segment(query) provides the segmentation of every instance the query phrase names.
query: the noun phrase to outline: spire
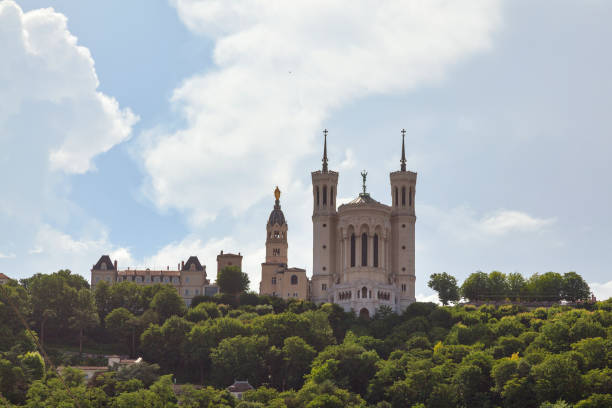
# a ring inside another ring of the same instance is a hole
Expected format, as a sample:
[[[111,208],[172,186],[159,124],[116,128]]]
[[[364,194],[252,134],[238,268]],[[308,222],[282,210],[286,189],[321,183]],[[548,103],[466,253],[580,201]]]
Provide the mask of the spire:
[[[328,171],[328,167],[327,148],[327,143],[326,139],[328,131],[326,130],[328,129],[324,129],[323,134],[324,132],[324,153],[322,161],[323,162],[322,171],[322,172],[327,173]]]
[[[406,165],[405,146],[405,140],[404,142],[405,137],[405,133],[406,133],[405,129],[402,129],[401,134],[402,132],[402,154],[400,162],[401,164],[401,171],[406,171]]]

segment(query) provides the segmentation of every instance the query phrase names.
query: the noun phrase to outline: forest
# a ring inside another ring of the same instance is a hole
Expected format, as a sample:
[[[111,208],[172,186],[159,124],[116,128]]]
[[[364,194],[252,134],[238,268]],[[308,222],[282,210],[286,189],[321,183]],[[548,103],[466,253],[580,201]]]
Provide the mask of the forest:
[[[317,305],[302,300],[289,301],[247,292],[223,293],[211,298],[199,296],[188,308],[170,285],[141,286],[129,281],[110,285],[99,283],[93,291],[86,280],[66,269],[0,285],[0,406],[13,407],[277,407],[298,408],[331,407],[500,407],[579,408],[612,406],[612,300],[578,303],[589,296],[588,289],[573,275],[540,275],[523,280],[519,290],[510,289],[507,275],[477,273],[465,280],[479,285],[457,285],[450,276],[431,276],[430,285],[436,287],[442,303],[456,303],[455,289],[461,297],[473,300],[508,299],[509,304],[460,305],[442,306],[432,303],[413,303],[399,315],[383,307],[370,319],[360,318],[332,304]],[[79,370],[66,368],[59,377],[55,369],[59,366],[105,365],[109,353],[143,358],[143,362],[103,373],[86,382]],[[549,307],[531,307],[517,301],[521,296],[531,298],[529,293],[548,299],[571,299],[572,306],[558,303]],[[255,390],[246,392],[241,400],[234,399],[225,389],[236,380],[248,380]],[[492,282],[499,282],[505,292],[495,293]]]

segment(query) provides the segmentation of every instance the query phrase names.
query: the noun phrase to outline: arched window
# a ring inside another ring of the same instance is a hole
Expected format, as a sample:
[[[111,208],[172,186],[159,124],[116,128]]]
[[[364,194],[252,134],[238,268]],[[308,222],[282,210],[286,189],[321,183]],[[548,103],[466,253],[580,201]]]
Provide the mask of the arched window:
[[[319,188],[320,187],[316,186],[316,205],[319,206],[320,204],[320,195]]]
[[[405,206],[406,204],[406,188],[404,187],[402,187],[402,206]]]
[[[291,284],[293,285],[297,285],[298,283],[298,277],[296,275],[292,275],[291,278]]]
[[[412,207],[413,203],[413,194],[412,187],[410,187],[409,192],[409,206]]]
[[[367,256],[368,258],[367,249],[367,241],[368,237],[366,233],[363,233],[361,239],[362,253],[361,262],[362,266],[367,266]]]
[[[397,207],[399,204],[399,192],[398,187],[395,187],[395,206]]]
[[[368,292],[366,287],[363,287],[361,293],[361,297],[363,298],[367,298]]]
[[[379,257],[378,238],[378,234],[374,234],[373,241],[373,263],[374,267],[378,267],[379,265]]]
[[[322,202],[324,206],[327,205],[327,186],[323,186],[323,198]]]
[[[356,242],[355,233],[351,234],[350,243],[350,265],[351,267],[355,267],[356,259],[355,253],[356,249]]]
[[[334,190],[333,185],[330,189],[330,196],[329,203],[330,201],[330,206],[331,206],[335,205],[333,204],[334,200]]]

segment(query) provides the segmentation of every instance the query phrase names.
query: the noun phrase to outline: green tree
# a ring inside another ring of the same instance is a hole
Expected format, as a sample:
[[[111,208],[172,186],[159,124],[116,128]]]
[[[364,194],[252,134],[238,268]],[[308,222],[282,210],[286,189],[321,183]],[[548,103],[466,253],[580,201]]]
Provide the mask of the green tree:
[[[153,297],[150,303],[150,307],[155,310],[162,322],[171,317],[172,316],[182,316],[186,309],[184,301],[179,295],[176,289],[170,285],[159,285],[158,291]]]
[[[265,363],[264,357],[268,347],[267,337],[254,335],[252,336],[238,336],[222,340],[217,347],[212,350],[211,357],[213,367],[213,371],[218,385],[225,387],[233,383],[235,379],[247,380],[254,386],[258,386],[264,382],[267,378],[268,372]]]
[[[488,275],[483,272],[479,271],[471,274],[464,282],[461,287],[461,295],[471,301],[476,301],[485,299],[487,294],[489,290],[489,282]]]
[[[92,292],[88,289],[83,288],[78,291],[77,298],[72,316],[69,319],[71,328],[77,330],[79,335],[79,353],[82,354],[83,344],[83,339],[84,331],[99,324],[99,317],[96,309]]]
[[[128,310],[125,308],[122,307],[115,309],[106,316],[105,320],[105,324],[108,330],[116,337],[127,345],[131,355],[135,355],[136,339],[136,333],[137,321],[134,315]]]
[[[563,275],[562,290],[562,297],[566,300],[574,302],[580,300],[585,300],[589,299],[590,295],[590,289],[588,285],[584,279],[579,275],[575,272],[568,272]]]
[[[241,271],[239,267],[235,266],[227,266],[220,271],[217,277],[217,283],[222,293],[226,293],[234,295],[237,295],[248,290],[250,282],[247,274]]]
[[[282,389],[289,388],[298,390],[304,384],[304,377],[307,373],[311,363],[317,353],[314,348],[309,345],[300,337],[294,336],[285,339],[282,350],[283,362],[283,384]]]
[[[559,273],[551,272],[547,272],[547,273],[540,275],[536,273],[529,278],[527,285],[530,297],[537,300],[548,301],[558,301],[561,299],[563,286],[563,278]]]
[[[556,400],[560,398],[570,402],[576,401],[582,393],[581,376],[576,362],[567,355],[549,355],[543,362],[535,366],[531,370],[531,374],[535,382],[534,387],[536,397],[541,402]]]
[[[457,302],[460,298],[456,278],[452,276],[445,272],[441,273],[435,273],[431,275],[428,284],[429,287],[437,292],[438,292],[438,296],[443,305],[448,305],[449,302]]]
[[[501,272],[497,271],[492,271],[488,276],[488,293],[487,295],[488,299],[495,300],[499,301],[505,299],[509,294],[509,287],[506,275]]]
[[[516,273],[510,273],[507,275],[508,293],[508,297],[512,300],[516,301],[526,294],[526,282],[524,277],[520,273],[514,272]]]

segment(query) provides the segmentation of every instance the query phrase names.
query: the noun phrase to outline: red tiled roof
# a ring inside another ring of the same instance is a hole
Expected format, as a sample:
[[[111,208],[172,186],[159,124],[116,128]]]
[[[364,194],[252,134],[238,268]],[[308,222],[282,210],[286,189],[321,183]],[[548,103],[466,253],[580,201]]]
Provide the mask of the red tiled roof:
[[[9,277],[2,273],[0,273],[0,279],[10,279]]]

